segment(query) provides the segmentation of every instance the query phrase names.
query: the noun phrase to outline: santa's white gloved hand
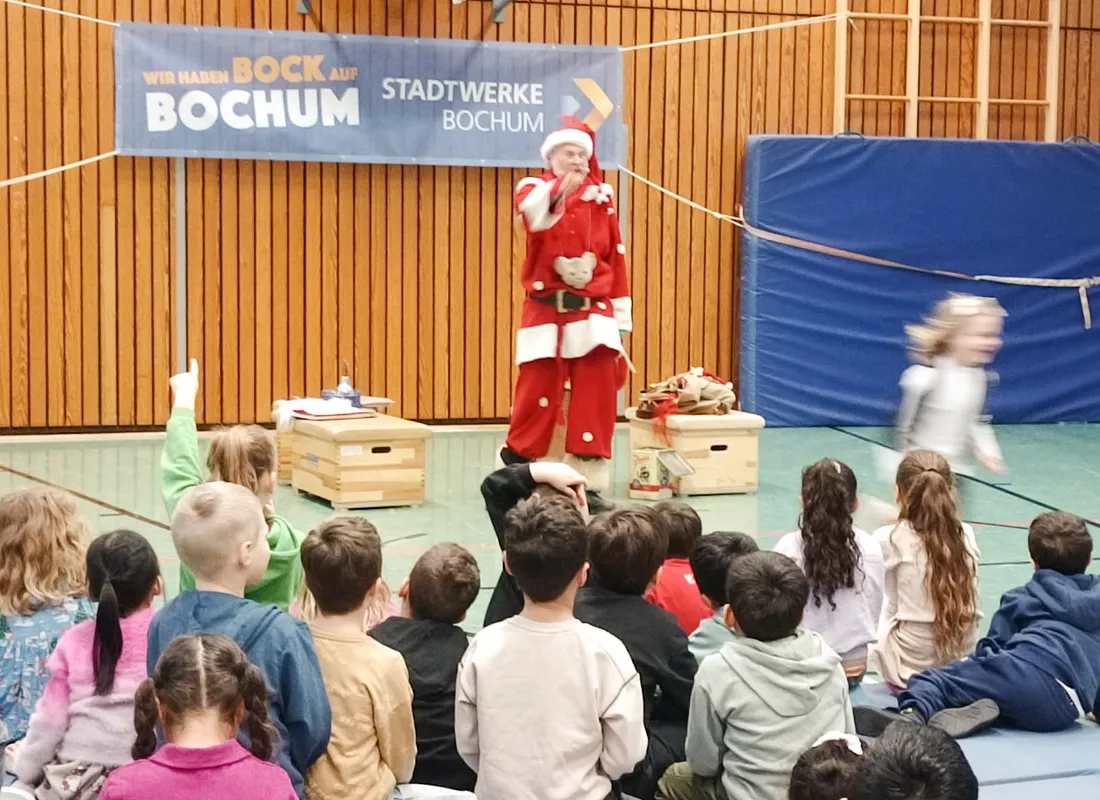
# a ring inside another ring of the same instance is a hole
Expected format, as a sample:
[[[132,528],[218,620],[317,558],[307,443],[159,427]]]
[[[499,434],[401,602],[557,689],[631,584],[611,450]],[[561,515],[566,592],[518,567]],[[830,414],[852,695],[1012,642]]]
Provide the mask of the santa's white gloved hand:
[[[198,363],[196,359],[191,359],[189,372],[180,373],[170,378],[170,385],[173,395],[173,408],[181,408],[194,410],[199,388],[199,380]]]

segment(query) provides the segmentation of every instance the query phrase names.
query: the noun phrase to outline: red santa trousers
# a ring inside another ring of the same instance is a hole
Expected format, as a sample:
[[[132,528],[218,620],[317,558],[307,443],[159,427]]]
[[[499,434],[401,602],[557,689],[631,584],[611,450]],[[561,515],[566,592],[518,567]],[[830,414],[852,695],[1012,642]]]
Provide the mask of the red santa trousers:
[[[566,421],[566,452],[571,455],[610,458],[612,454],[612,442],[617,413],[617,396],[626,379],[627,366],[621,353],[603,345],[578,358],[544,358],[520,364],[506,447],[514,453],[531,460],[543,459],[548,453],[555,428],[561,417],[565,381],[570,381],[571,398]]]

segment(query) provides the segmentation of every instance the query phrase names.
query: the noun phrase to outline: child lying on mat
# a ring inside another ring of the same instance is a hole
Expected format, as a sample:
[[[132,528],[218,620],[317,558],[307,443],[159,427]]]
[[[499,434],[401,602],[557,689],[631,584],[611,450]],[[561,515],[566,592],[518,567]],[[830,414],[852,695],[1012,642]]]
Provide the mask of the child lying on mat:
[[[1067,728],[1086,715],[1096,701],[1100,678],[1100,576],[1084,574],[1092,559],[1093,541],[1082,519],[1064,512],[1047,512],[1034,519],[1029,529],[1028,548],[1037,572],[1026,585],[1006,593],[992,621],[988,636],[980,641],[972,657],[913,676],[899,698],[900,717],[928,723],[958,738],[997,723],[1035,732],[1050,732]],[[863,707],[855,709],[858,732],[875,737],[898,713]]]

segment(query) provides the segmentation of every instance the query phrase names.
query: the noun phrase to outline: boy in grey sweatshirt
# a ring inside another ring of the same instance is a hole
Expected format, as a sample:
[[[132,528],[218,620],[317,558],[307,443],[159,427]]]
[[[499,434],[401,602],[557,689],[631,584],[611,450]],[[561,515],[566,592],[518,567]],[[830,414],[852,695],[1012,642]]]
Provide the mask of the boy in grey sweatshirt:
[[[730,568],[727,583],[726,624],[740,636],[724,644],[718,653],[704,659],[697,674],[691,701],[686,745],[687,763],[672,765],[658,785],[657,800],[787,800],[791,770],[799,756],[827,731],[855,732],[848,687],[840,659],[818,634],[798,629],[809,594],[807,578],[791,559],[773,552],[759,552],[736,559]]]

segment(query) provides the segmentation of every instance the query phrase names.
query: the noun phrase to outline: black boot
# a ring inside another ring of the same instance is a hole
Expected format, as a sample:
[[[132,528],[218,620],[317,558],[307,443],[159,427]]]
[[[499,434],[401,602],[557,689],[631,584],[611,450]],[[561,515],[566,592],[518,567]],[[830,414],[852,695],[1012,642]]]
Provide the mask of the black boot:
[[[531,463],[531,459],[526,458],[510,450],[506,445],[500,449],[500,459],[505,466],[510,466],[514,465]]]

